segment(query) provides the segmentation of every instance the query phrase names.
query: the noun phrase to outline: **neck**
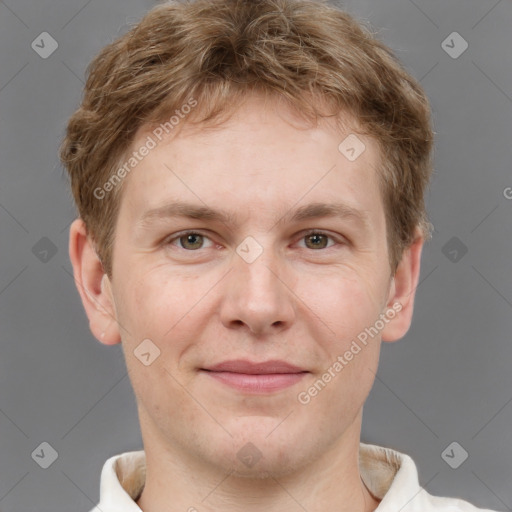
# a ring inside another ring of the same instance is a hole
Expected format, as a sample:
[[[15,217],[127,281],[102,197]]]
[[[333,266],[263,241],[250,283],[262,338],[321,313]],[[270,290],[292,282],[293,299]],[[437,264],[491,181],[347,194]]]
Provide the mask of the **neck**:
[[[262,512],[299,512],[304,511],[317,512],[334,509],[339,512],[373,512],[380,502],[372,495],[363,482],[359,470],[360,417],[348,432],[325,453],[311,462],[279,475],[271,474],[254,478],[237,475],[218,466],[214,467],[204,462],[192,459],[188,453],[182,453],[175,446],[171,447],[162,443],[145,443],[146,461],[146,481],[144,489],[136,504],[145,512],[216,512],[220,510],[224,512]]]

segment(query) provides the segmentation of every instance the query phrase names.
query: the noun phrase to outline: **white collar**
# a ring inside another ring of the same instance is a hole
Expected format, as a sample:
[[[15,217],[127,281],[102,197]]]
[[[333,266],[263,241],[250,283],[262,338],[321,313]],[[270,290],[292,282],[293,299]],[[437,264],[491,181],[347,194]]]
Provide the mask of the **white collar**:
[[[370,444],[360,443],[359,462],[361,477],[371,493],[381,501],[375,512],[428,512],[432,511],[453,512],[494,512],[487,509],[478,509],[466,501],[452,498],[444,498],[432,496],[419,486],[417,469],[413,460],[407,455],[392,449]],[[145,452],[141,450],[119,454],[108,459],[102,468],[100,490],[100,503],[90,512],[142,512],[135,502],[144,486],[145,480]]]

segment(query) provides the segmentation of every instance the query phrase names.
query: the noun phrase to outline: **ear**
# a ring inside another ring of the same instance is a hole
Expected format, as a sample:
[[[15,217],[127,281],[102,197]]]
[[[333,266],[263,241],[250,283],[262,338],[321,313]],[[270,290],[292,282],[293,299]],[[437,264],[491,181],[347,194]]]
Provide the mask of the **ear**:
[[[73,269],[74,279],[88,318],[92,334],[102,343],[109,345],[119,343],[121,340],[111,285],[108,277],[104,271],[93,244],[87,233],[86,226],[82,219],[76,219],[70,226],[69,253]]]
[[[387,308],[389,321],[382,331],[382,341],[391,342],[401,339],[408,332],[412,319],[415,295],[420,273],[420,263],[422,250],[424,243],[424,239],[419,230],[416,230],[414,241],[404,252],[395,274],[392,278],[388,299]]]

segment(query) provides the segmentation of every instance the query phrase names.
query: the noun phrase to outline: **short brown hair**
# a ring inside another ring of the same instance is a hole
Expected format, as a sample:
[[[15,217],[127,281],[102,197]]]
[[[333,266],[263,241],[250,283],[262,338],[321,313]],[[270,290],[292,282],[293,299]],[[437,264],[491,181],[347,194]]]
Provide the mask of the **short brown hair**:
[[[140,22],[100,52],[90,64],[82,104],[70,118],[60,152],[60,157],[70,176],[73,196],[107,274],[112,275],[112,248],[122,186],[116,187],[106,199],[99,200],[93,192],[111,177],[133,141],[136,131],[143,126],[161,122],[193,96],[201,106],[186,118],[186,122],[206,123],[234,111],[249,92],[261,92],[282,98],[303,117],[310,119],[349,113],[358,124],[360,132],[373,137],[378,142],[382,161],[378,171],[385,206],[387,235],[391,270],[395,271],[404,249],[411,245],[416,227],[429,239],[431,227],[425,210],[424,195],[432,171],[431,154],[433,141],[428,100],[419,83],[403,68],[390,49],[377,39],[368,28],[325,0],[183,0],[162,4],[149,11]],[[320,111],[319,104],[329,105],[329,113]]]

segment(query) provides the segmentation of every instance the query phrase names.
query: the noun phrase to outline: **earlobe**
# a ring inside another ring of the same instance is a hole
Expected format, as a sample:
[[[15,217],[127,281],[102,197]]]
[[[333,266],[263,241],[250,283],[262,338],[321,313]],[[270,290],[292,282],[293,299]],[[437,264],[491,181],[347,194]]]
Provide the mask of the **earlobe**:
[[[416,237],[411,245],[405,250],[391,283],[386,311],[394,309],[396,313],[386,325],[382,332],[382,341],[391,342],[401,339],[407,332],[411,325],[414,306],[414,300],[420,273],[420,268],[421,254],[424,243],[424,239],[418,229],[416,230]]]
[[[102,264],[98,257],[88,234],[85,224],[82,219],[76,219],[70,226],[69,253],[73,268],[74,279],[88,318],[91,331],[100,342],[108,345],[119,343],[121,340],[110,280],[104,272]]]

